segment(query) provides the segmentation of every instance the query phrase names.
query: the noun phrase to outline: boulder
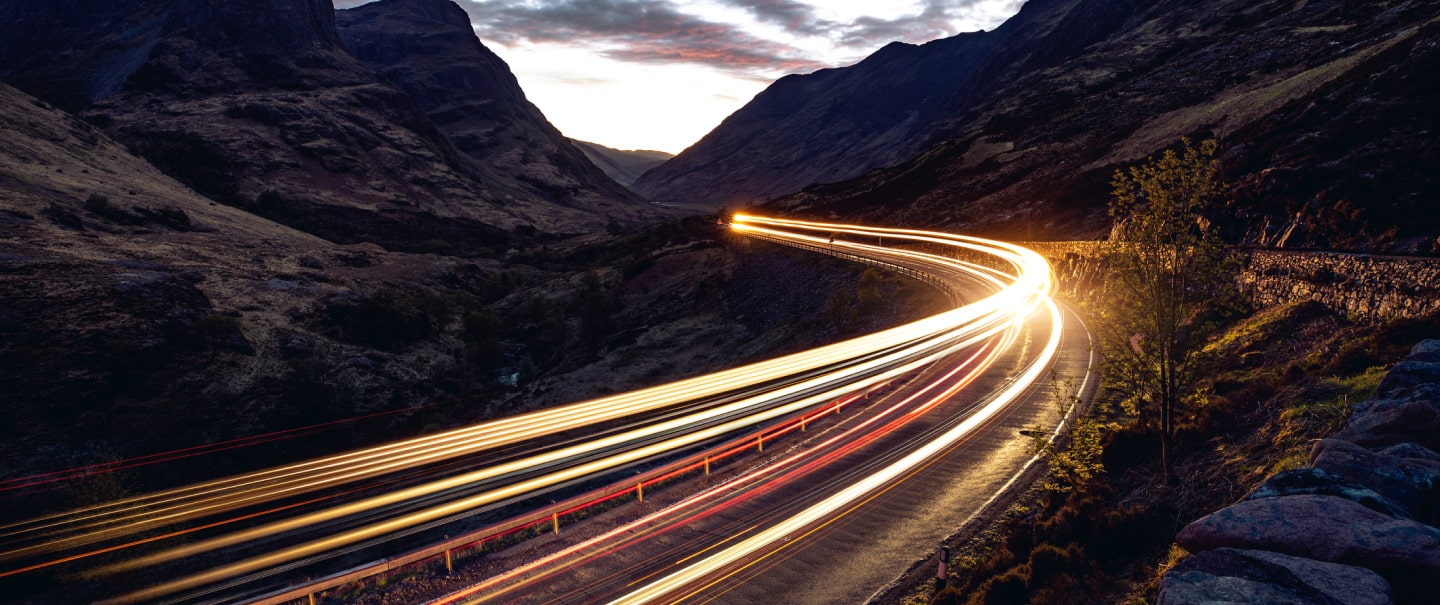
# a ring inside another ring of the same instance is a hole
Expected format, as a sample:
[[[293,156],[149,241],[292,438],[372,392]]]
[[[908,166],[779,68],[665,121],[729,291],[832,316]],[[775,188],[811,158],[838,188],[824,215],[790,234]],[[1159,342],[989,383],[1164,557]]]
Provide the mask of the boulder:
[[[1436,462],[1440,462],[1440,454],[1423,446],[1413,443],[1407,442],[1386,447],[1380,450],[1379,453],[1405,459],[1416,460],[1427,460]]]
[[[1440,340],[1434,339],[1428,339],[1422,341],[1413,347],[1407,360],[1429,362],[1440,362]]]
[[[1380,448],[1400,443],[1411,442],[1433,450],[1440,449],[1440,410],[1433,401],[1418,399],[1380,399],[1370,401],[1356,407],[1347,427],[1331,437],[1367,447]]]
[[[1390,584],[1373,571],[1359,567],[1318,561],[1268,551],[1221,548],[1198,553],[1183,560],[1165,574],[1162,580],[1157,601],[1158,605],[1185,605],[1207,603],[1239,603],[1345,605],[1384,605],[1393,603]]]
[[[1398,518],[1413,519],[1409,510],[1404,506],[1379,494],[1371,489],[1355,483],[1345,481],[1319,468],[1302,468],[1283,471],[1269,478],[1249,494],[1245,499],[1252,500],[1297,495],[1322,495],[1337,496],[1356,502],[1376,511]]]
[[[1431,385],[1440,384],[1440,363],[1415,360],[1410,357],[1393,367],[1381,382],[1376,391],[1376,396],[1393,398],[1403,396],[1414,392],[1416,388],[1425,385]]]
[[[1381,574],[1399,591],[1414,593],[1421,591],[1440,591],[1440,530],[1414,521],[1393,518],[1347,499],[1329,495],[1296,495],[1243,501],[1194,521],[1181,530],[1175,541],[1192,553],[1227,547],[1266,550],[1371,569]]]
[[[1312,452],[1311,462],[1314,467],[1342,480],[1368,489],[1401,506],[1410,513],[1410,518],[1433,525],[1440,519],[1440,475],[1432,461],[1424,460],[1411,461],[1371,451],[1353,443],[1337,439],[1325,439],[1317,443]]]

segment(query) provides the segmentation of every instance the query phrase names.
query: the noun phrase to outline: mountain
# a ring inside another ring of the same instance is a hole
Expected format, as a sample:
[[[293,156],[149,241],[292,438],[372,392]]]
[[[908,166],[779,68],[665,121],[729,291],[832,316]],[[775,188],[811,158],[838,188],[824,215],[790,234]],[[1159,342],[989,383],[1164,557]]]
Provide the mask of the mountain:
[[[415,99],[351,55],[341,44],[329,0],[119,0],[98,6],[79,1],[15,0],[0,7],[0,78],[84,117],[172,176],[214,200],[244,208],[337,242],[371,241],[394,249],[497,254],[536,233],[573,233],[601,229],[611,221],[603,192],[589,197],[567,189],[549,199],[477,162],[452,144]],[[608,203],[634,205],[623,197]]]
[[[466,12],[450,0],[384,0],[335,13],[338,33],[343,44],[355,57],[406,92],[456,147],[494,179],[531,197],[629,222],[645,220],[657,209],[609,178],[559,132],[527,98],[506,64],[478,40]]]
[[[1233,199],[1218,219],[1234,241],[1264,245],[1419,253],[1435,252],[1440,229],[1431,201],[1440,197],[1440,175],[1427,168],[1440,160],[1440,123],[1440,22],[1430,2],[1314,2],[1211,0],[1204,2],[1163,1],[1136,8],[1113,33],[1049,68],[1020,73],[976,108],[956,116],[939,141],[912,160],[844,183],[819,186],[775,203],[776,211],[939,226],[1018,239],[1097,237],[1109,229],[1105,208],[1112,173],[1174,144],[1182,136],[1219,138],[1226,179],[1234,184]],[[1075,10],[1103,1],[1072,2]]]
[[[712,208],[722,205],[741,206],[795,192],[810,184],[840,181],[904,161],[924,150],[941,128],[1022,75],[1050,67],[1116,30],[1139,2],[1128,0],[1085,2],[1074,0],[1029,0],[1018,14],[994,31],[963,34],[917,46],[898,42],[888,45],[856,65],[781,78],[693,146],[638,180],[632,188],[655,202],[689,204]]]
[[[628,186],[634,183],[642,174],[674,157],[667,152],[648,150],[620,150],[593,143],[571,139],[571,143],[580,149],[594,164],[600,168],[611,178],[620,184]]]

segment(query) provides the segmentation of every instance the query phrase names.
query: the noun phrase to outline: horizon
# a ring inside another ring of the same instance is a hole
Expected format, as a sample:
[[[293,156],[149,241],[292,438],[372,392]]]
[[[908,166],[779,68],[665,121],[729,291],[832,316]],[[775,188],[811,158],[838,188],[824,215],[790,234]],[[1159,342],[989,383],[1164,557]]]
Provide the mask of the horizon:
[[[479,40],[507,63],[527,97],[564,136],[621,150],[649,150],[677,154],[695,143],[780,77],[854,64],[891,42],[922,43],[967,32],[992,29],[1016,13],[1026,0],[897,0],[817,2],[794,0],[541,0],[535,3],[510,0],[453,0],[468,13]],[[337,9],[353,8],[376,0],[332,0]]]

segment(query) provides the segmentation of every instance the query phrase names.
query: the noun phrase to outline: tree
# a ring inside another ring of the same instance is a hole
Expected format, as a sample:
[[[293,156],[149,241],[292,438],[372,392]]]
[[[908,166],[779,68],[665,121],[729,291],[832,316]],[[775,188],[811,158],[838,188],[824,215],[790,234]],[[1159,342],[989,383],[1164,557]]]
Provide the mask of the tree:
[[[861,274],[856,291],[856,297],[861,311],[868,313],[874,312],[879,306],[882,299],[882,290],[884,279],[880,272],[873,268],[866,268]]]
[[[1140,165],[1115,173],[1109,211],[1115,223],[1105,254],[1108,270],[1108,295],[1100,302],[1101,336],[1107,355],[1107,373],[1125,395],[1124,407],[1159,430],[1164,481],[1171,484],[1174,476],[1172,459],[1177,413],[1197,400],[1195,388],[1197,360],[1205,344],[1218,328],[1224,312],[1237,300],[1231,262],[1205,213],[1215,207],[1226,188],[1218,177],[1217,143],[1211,139],[1194,148],[1188,139],[1182,139],[1182,150],[1168,150]]]

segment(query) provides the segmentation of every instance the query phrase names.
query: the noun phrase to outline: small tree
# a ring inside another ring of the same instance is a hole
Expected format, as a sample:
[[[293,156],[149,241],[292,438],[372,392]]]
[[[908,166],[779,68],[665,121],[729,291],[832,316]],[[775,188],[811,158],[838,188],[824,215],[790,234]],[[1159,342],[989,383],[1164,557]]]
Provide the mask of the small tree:
[[[861,311],[868,313],[874,312],[880,305],[883,296],[882,291],[884,279],[880,272],[873,268],[866,268],[861,275],[856,290],[856,297]]]
[[[1205,212],[1214,207],[1226,189],[1218,177],[1215,140],[1205,141],[1197,148],[1184,138],[1181,151],[1169,150],[1139,166],[1116,172],[1112,182],[1114,190],[1109,210],[1115,224],[1107,249],[1109,295],[1099,302],[1102,336],[1107,358],[1107,373],[1123,392],[1125,408],[1156,427],[1160,435],[1163,473],[1166,484],[1174,480],[1172,453],[1177,411],[1196,400],[1195,387],[1197,359],[1204,345],[1219,326],[1219,319],[1235,299],[1231,263]]]

